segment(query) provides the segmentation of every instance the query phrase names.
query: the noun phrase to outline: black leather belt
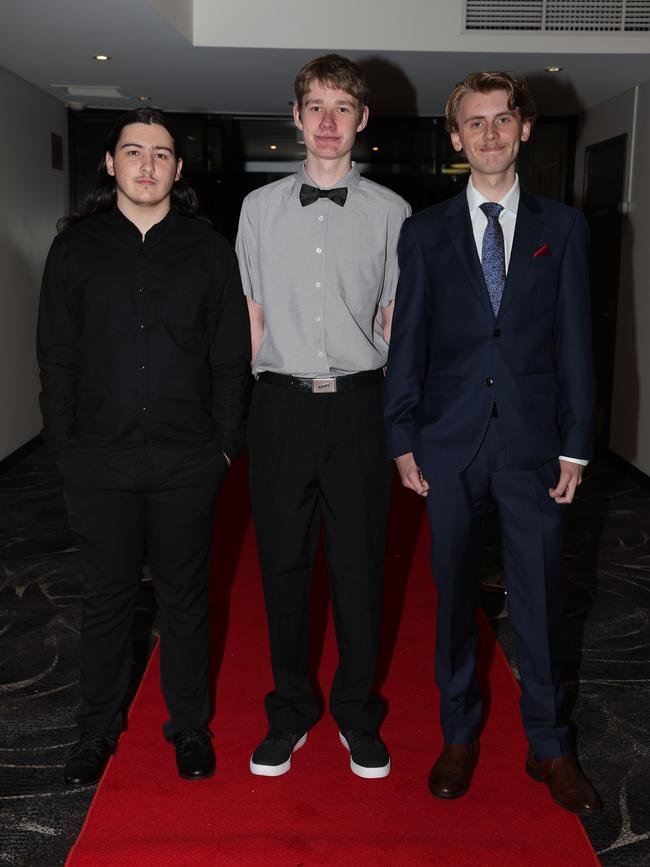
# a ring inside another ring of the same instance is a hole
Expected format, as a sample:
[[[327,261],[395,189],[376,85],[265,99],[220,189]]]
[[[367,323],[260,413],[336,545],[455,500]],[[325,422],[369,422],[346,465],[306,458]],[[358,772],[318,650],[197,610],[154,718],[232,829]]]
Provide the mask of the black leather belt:
[[[383,368],[375,370],[358,372],[354,374],[326,377],[304,378],[267,371],[261,372],[258,377],[260,381],[275,385],[293,388],[316,394],[323,394],[357,390],[371,386],[384,378]]]

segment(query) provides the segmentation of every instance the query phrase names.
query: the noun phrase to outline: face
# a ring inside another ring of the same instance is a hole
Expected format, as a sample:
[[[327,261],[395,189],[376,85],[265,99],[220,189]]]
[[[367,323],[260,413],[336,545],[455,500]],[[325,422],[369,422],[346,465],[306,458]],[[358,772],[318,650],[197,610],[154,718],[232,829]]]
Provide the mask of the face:
[[[497,175],[511,172],[514,180],[514,164],[522,141],[527,141],[530,135],[531,127],[530,122],[522,122],[518,110],[508,109],[508,93],[504,90],[496,90],[489,93],[470,93],[465,95],[461,101],[458,113],[458,131],[451,134],[452,145],[457,152],[464,151],[473,172],[484,175]]]
[[[365,128],[368,118],[368,107],[364,106],[359,115],[359,101],[344,90],[325,86],[315,80],[306,94],[301,107],[294,105],[294,121],[303,134],[308,155],[322,159],[335,160],[350,155],[357,133]]]
[[[153,207],[168,202],[174,181],[180,179],[182,160],[176,160],[173,138],[165,128],[157,124],[132,123],[124,127],[115,148],[115,154],[106,153],[106,166],[108,174],[116,178],[118,206],[128,204],[138,207]]]

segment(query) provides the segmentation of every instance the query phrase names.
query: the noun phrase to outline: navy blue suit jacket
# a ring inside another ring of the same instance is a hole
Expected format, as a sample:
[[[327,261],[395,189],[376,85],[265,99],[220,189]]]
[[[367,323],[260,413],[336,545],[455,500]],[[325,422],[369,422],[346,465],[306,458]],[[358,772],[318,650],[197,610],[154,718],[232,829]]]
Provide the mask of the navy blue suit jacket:
[[[463,470],[476,454],[496,401],[508,452],[508,463],[512,469],[530,469],[563,455],[587,460],[591,457],[595,397],[592,362],[586,221],[580,212],[554,201],[521,194],[508,273],[498,316],[494,317],[475,244],[465,191],[406,220],[399,246],[400,276],[396,296],[386,381],[386,419],[388,446],[392,458],[413,451],[419,465]]]

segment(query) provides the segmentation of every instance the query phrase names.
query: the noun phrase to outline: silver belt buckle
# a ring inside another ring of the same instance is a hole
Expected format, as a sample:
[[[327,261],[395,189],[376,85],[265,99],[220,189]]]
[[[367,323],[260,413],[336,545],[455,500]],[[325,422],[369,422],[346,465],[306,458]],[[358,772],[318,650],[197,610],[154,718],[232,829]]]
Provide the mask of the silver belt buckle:
[[[337,391],[336,382],[336,377],[318,377],[313,379],[312,380],[312,393],[334,393]]]

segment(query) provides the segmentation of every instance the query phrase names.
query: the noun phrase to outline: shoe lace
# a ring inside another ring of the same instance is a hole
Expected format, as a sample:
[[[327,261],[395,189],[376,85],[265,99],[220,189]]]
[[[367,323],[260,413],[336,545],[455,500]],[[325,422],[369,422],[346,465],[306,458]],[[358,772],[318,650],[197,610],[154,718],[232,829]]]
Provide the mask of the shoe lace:
[[[103,755],[107,743],[113,749],[115,744],[114,739],[106,736],[92,733],[83,733],[78,743],[74,745],[70,752],[73,757],[83,752],[91,751],[95,752],[99,755]]]
[[[182,750],[192,743],[205,744],[208,740],[208,735],[202,730],[199,729],[195,730],[188,730],[179,732],[174,739],[174,743],[177,749]]]
[[[376,742],[376,737],[375,733],[368,730],[350,730],[343,733],[345,738],[350,746],[368,742]]]
[[[294,734],[283,732],[269,731],[268,735],[263,742],[273,745],[280,743],[288,744],[292,744],[300,738]]]

